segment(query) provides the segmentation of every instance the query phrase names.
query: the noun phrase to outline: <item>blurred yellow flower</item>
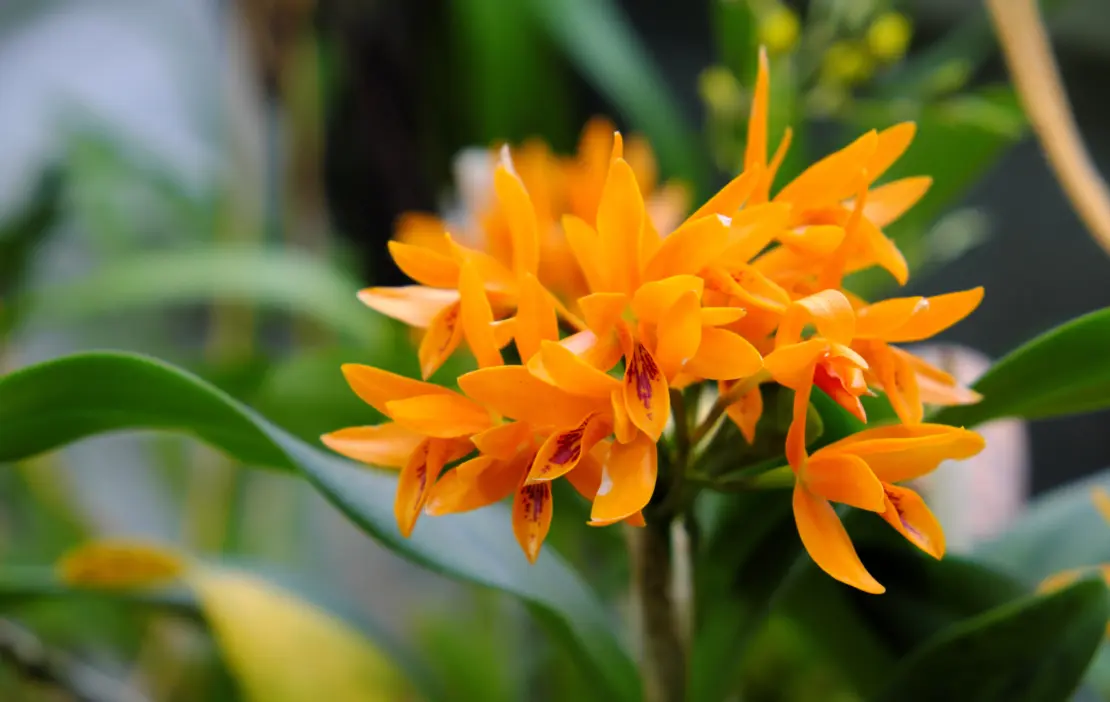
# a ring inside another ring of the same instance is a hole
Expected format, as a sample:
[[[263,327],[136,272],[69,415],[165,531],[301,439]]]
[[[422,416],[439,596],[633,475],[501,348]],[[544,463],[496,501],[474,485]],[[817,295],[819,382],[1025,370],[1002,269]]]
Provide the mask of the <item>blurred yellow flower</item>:
[[[846,40],[840,40],[833,43],[827,50],[823,58],[821,69],[821,79],[834,84],[854,85],[867,80],[872,74],[874,70],[874,62],[866,46],[857,42]]]
[[[790,52],[797,43],[800,32],[800,22],[797,14],[790,8],[781,4],[776,4],[772,9],[762,14],[759,19],[758,28],[759,39],[770,54],[780,54]]]
[[[912,25],[909,19],[903,14],[894,11],[881,14],[872,22],[867,32],[867,44],[872,56],[879,61],[885,63],[892,63],[902,58],[908,47],[912,33]]]

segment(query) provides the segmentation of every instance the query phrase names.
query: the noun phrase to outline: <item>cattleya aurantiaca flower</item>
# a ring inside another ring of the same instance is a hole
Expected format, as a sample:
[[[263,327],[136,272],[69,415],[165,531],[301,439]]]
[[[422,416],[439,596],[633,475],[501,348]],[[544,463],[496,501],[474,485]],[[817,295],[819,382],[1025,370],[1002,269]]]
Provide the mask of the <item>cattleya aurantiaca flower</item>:
[[[696,490],[705,481],[682,481],[727,421],[734,422],[747,443],[756,441],[766,392],[793,392],[793,414],[782,454],[794,477],[794,512],[801,540],[817,564],[835,578],[870,593],[883,591],[861,563],[834,509],[834,502],[877,513],[913,544],[938,559],[944,552],[944,534],[919,495],[899,484],[932,471],[944,460],[968,458],[983,449],[981,436],[960,428],[923,423],[925,405],[973,403],[979,397],[943,372],[895,345],[929,338],[972,313],[983,290],[866,303],[843,289],[845,275],[877,264],[903,284],[909,275],[905,259],[881,229],[909,209],[930,187],[925,176],[874,185],[908,147],[916,129],[909,123],[869,132],[772,193],[772,184],[790,143],[788,130],[768,160],[768,66],[761,54],[743,172],[683,220],[683,192],[672,184],[656,189],[653,160],[643,141],[625,139],[600,120],[589,123],[576,158],[560,159],[538,144],[500,149],[483,193],[470,195],[467,216],[457,227],[428,216],[404,217],[390,250],[397,265],[420,285],[363,290],[359,297],[374,309],[424,330],[418,356],[425,379],[464,344],[480,368],[458,378],[459,392],[356,364],[343,367],[353,391],[392,421],[376,426],[344,429],[323,437],[332,449],[368,464],[401,469],[395,509],[401,533],[410,534],[420,513],[438,515],[475,509],[513,496],[512,527],[528,559],[535,560],[552,521],[552,481],[564,477],[592,504],[591,524],[642,524],[690,501],[671,498],[670,490]],[[822,392],[861,421],[868,421],[861,398],[884,392],[898,423],[874,427],[808,453],[806,427],[812,393]],[[708,412],[687,411],[686,402],[714,389],[718,397]],[[659,451],[666,451],[671,477],[658,481]]]

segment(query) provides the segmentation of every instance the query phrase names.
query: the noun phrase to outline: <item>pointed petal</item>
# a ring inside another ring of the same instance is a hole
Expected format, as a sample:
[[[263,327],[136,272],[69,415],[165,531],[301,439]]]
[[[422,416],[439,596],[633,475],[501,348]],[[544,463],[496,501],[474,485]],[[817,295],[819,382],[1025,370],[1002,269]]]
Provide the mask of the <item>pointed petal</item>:
[[[477,360],[480,367],[500,366],[503,361],[492,326],[494,320],[492,310],[481,279],[473,265],[468,262],[461,265],[459,284],[461,315],[461,322],[468,345]]]
[[[529,273],[524,276],[521,286],[517,314],[516,344],[521,358],[525,362],[538,352],[542,341],[547,340],[559,340],[558,322],[552,298],[535,277]]]
[[[763,172],[763,167],[756,167],[747,169],[727,184],[686,219],[690,221],[714,214],[730,217],[734,216],[749,198],[757,185]]]
[[[485,409],[465,397],[453,393],[426,395],[387,402],[386,409],[396,423],[408,429],[428,436],[442,438],[463,437],[486,430],[492,426],[492,420]]]
[[[791,297],[784,289],[755,267],[748,265],[733,267],[729,272],[717,267],[711,267],[705,271],[706,280],[710,287],[736,298],[745,305],[780,315],[786,311],[791,303]]]
[[[323,435],[320,440],[330,449],[342,455],[373,466],[399,468],[405,466],[414,451],[425,437],[420,434],[391,422],[375,426],[355,427],[343,429]]]
[[[942,558],[946,548],[945,536],[941,525],[922,499],[916,492],[907,488],[890,485],[885,485],[885,510],[882,514],[883,518],[903,536],[921,550],[937,559]]]
[[[756,427],[763,411],[763,405],[762,394],[759,388],[757,387],[729,406],[726,411],[728,416],[740,430],[749,445],[754,443]],[[722,392],[726,391],[731,383],[721,383]]]
[[[473,266],[479,277],[482,281],[487,292],[511,292],[515,290],[516,284],[516,276],[499,260],[489,253],[464,246],[456,242],[448,233],[445,237],[450,253],[460,265],[465,263]]]
[[[446,229],[446,225],[443,220],[436,216],[427,213],[410,211],[402,213],[397,219],[394,227],[395,239],[403,243],[430,249],[444,254],[448,253],[444,236]]]
[[[608,398],[610,394],[621,386],[620,380],[592,366],[564,345],[549,341],[543,341],[540,354],[545,371],[551,382],[566,392],[587,397]]]
[[[364,304],[380,313],[414,327],[426,329],[443,310],[457,302],[459,298],[457,290],[447,290],[422,286],[403,286],[401,287],[378,287],[361,290],[358,294],[358,299]]]
[[[543,482],[523,486],[517,491],[513,506],[512,517],[513,531],[523,551],[530,562],[535,562],[550,528],[553,510],[552,492],[550,483]]]
[[[813,164],[794,180],[783,188],[774,198],[774,202],[789,202],[805,209],[816,209],[839,202],[855,194],[864,182],[864,171],[878,148],[878,134],[873,130],[864,134],[851,144]]]
[[[831,255],[839,246],[845,238],[845,231],[843,227],[835,225],[813,225],[804,227],[799,230],[783,230],[779,237],[783,244],[803,256],[820,257]]]
[[[598,234],[592,227],[582,220],[572,215],[564,215],[562,223],[568,246],[575,258],[585,278],[590,291],[596,293],[612,289],[607,276],[607,268],[602,262]]]
[[[900,285],[904,285],[909,277],[908,265],[902,253],[893,242],[877,227],[866,219],[861,219],[858,224],[865,243],[866,256],[860,261],[852,261],[848,268],[848,273],[876,264],[889,272]]]
[[[746,315],[746,311],[742,308],[738,307],[701,307],[699,313],[702,326],[716,327],[717,326],[726,326],[740,319]]]
[[[489,456],[479,456],[458,466],[441,477],[430,491],[424,510],[427,515],[434,516],[465,512],[483,507],[501,501],[512,493],[520,484],[521,466],[520,462],[497,460]]]
[[[491,328],[495,343],[498,349],[504,349],[507,345],[513,341],[517,328],[517,321],[516,317],[511,317],[500,320],[496,320],[491,324]]]
[[[454,394],[451,390],[435,384],[423,382],[370,366],[359,364],[343,364],[340,368],[351,389],[364,401],[383,414],[388,414],[386,402],[431,394]]]
[[[807,459],[806,444],[806,427],[810,397],[812,393],[812,384],[805,384],[795,390],[792,406],[792,420],[788,430],[785,445],[785,456],[789,464],[796,472],[804,465]]]
[[[686,291],[663,315],[656,330],[657,340],[655,351],[655,358],[665,378],[672,379],[698,351],[702,336],[702,316],[697,295],[692,291]]]
[[[501,460],[509,460],[523,451],[532,443],[533,431],[531,426],[524,422],[507,422],[473,435],[471,440],[480,453]]]
[[[776,335],[776,348],[784,344],[792,344],[800,340],[802,330],[807,324],[812,323],[820,335],[831,342],[847,345],[851,343],[855,333],[855,313],[849,301],[841,291],[834,289],[827,289],[796,301],[787,311]]]
[[[806,488],[813,494],[827,500],[874,512],[883,512],[886,507],[886,500],[883,485],[875,476],[865,461],[858,457],[847,454],[825,453],[818,451],[806,463],[801,472]]]
[[[418,357],[423,378],[429,378],[455,351],[463,339],[463,326],[460,322],[461,302],[446,307],[434,318],[424,334],[418,349]]]
[[[711,215],[695,220],[689,220],[664,239],[656,252],[644,268],[643,281],[653,281],[684,274],[697,274],[710,263],[718,259],[729,243],[729,226],[719,215]]]
[[[624,397],[624,391],[622,386],[622,389],[614,392],[610,397],[614,426],[614,436],[618,442],[623,444],[632,441],[637,434],[637,429],[629,417]]]
[[[629,421],[654,441],[658,441],[668,421],[670,414],[670,399],[667,383],[654,358],[643,344],[638,341],[634,343],[630,357],[626,358],[627,364],[623,384],[623,394]]]
[[[889,347],[892,353],[912,368],[916,376],[921,402],[925,404],[940,405],[954,405],[973,404],[983,399],[980,394],[959,384],[954,377],[911,353],[896,347]]]
[[[427,439],[420,444],[400,472],[394,506],[394,511],[399,530],[406,538],[410,536],[417,519],[426,501],[431,488],[446,462],[446,448],[444,442],[434,439]]]
[[[792,142],[793,132],[792,128],[786,126],[781,140],[773,156],[769,165],[762,174],[748,202],[749,205],[755,205],[762,204],[768,201],[770,190]]]
[[[575,468],[564,476],[571,484],[574,489],[587,500],[592,502],[600,485],[602,476],[602,466],[608,457],[610,441],[602,441],[596,445],[592,451],[583,455]]]
[[[869,429],[833,443],[823,449],[852,454],[864,459],[878,478],[885,483],[899,483],[919,477],[933,471],[943,460],[962,460],[978,454],[985,446],[984,439],[977,433],[961,428],[932,424],[900,425]]]
[[[932,184],[932,177],[921,176],[900,179],[870,190],[862,215],[880,229],[895,221],[916,204],[926,193]],[[850,203],[845,204],[850,207]]]
[[[881,342],[873,342],[870,347],[869,363],[871,370],[877,378],[900,421],[906,424],[921,423],[924,413],[924,409],[920,396],[917,376],[912,367],[901,358],[893,353],[891,349]]]
[[[866,166],[866,171],[869,182],[873,182],[880,177],[903,155],[910,145],[916,133],[916,125],[912,122],[904,122],[884,129],[877,134],[877,145]]]
[[[457,285],[459,270],[458,263],[445,253],[428,248],[394,241],[390,241],[387,246],[396,266],[409,277],[423,285],[438,288],[452,288]]]
[[[841,521],[828,501],[810,493],[799,481],[795,486],[793,496],[793,508],[797,528],[803,544],[815,563],[834,579],[866,592],[877,594],[884,592],[885,588],[874,579],[862,564]]]
[[[829,346],[828,342],[817,337],[800,343],[778,347],[763,359],[763,365],[775,381],[787,387],[795,390],[805,385],[811,385],[816,364],[821,357],[828,352]]]
[[[786,203],[764,203],[759,205],[747,206],[733,217],[729,226],[729,240],[720,262],[727,267],[747,264],[767,247],[785,228],[793,207]]]
[[[763,360],[757,349],[746,339],[738,334],[722,329],[707,327],[702,330],[700,342],[695,355],[690,359],[685,368],[686,372],[702,378],[714,380],[729,380],[748,377],[763,369]]]
[[[458,377],[459,386],[467,396],[504,416],[529,423],[538,428],[564,427],[574,425],[589,413],[605,406],[604,401],[571,395],[534,377],[525,367],[515,365],[493,367],[468,373]]]
[[[585,418],[577,425],[572,428],[552,433],[545,441],[537,453],[527,478],[527,482],[549,481],[562,476],[576,467],[581,459],[585,455],[602,439],[612,432],[612,421],[606,414],[595,412]]]
[[[623,358],[623,351],[617,334],[612,334],[599,338],[589,329],[564,338],[558,342],[594,368],[604,371],[609,371]]]
[[[503,156],[503,163],[495,170],[494,185],[498,203],[510,229],[512,240],[513,271],[518,275],[528,272],[535,274],[538,269],[538,259],[539,241],[535,210],[524,184],[517,175],[510,170],[511,162],[506,164]]]
[[[765,48],[761,46],[759,50],[757,75],[752,95],[752,104],[749,117],[744,165],[745,169],[767,164],[767,146],[769,91],[769,71],[767,55]]]
[[[675,304],[681,296],[688,292],[693,292],[699,300],[704,289],[704,280],[696,275],[684,274],[642,284],[636,291],[631,300],[631,310],[639,321],[658,324],[665,312]]]
[[[878,338],[891,343],[901,343],[918,341],[929,338],[952,326],[967,316],[979,306],[984,294],[982,286],[968,290],[925,298],[920,297],[900,298],[883,301],[859,310],[857,334],[862,338]]]
[[[607,336],[613,331],[628,305],[629,299],[625,294],[608,292],[607,293],[596,293],[579,298],[578,303],[586,322],[589,327],[599,338]]]
[[[611,521],[623,519],[639,511],[648,504],[654,491],[657,477],[657,457],[655,440],[644,434],[639,434],[632,442],[625,444],[614,444],[604,465],[601,483],[594,499],[591,515],[591,521]]]
[[[602,265],[608,269],[606,278],[614,291],[630,293],[637,281],[639,265],[639,243],[645,216],[644,203],[631,168],[623,159],[617,158],[611,163],[597,212],[597,227]]]

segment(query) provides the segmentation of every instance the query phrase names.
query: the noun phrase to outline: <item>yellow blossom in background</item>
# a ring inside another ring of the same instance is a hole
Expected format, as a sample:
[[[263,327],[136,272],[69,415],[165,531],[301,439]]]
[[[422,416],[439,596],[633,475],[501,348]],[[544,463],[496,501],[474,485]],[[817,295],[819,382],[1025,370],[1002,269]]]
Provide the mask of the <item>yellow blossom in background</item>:
[[[912,26],[910,20],[903,14],[894,11],[881,14],[872,22],[867,32],[867,44],[872,56],[882,63],[890,63],[900,60],[904,55],[908,47],[912,33]]]
[[[396,263],[419,285],[362,290],[365,304],[425,331],[417,354],[425,378],[462,346],[476,358],[479,369],[457,378],[459,392],[364,366],[343,367],[353,391],[391,420],[378,426],[343,429],[322,438],[332,449],[369,464],[400,469],[395,507],[400,533],[410,534],[421,511],[434,516],[475,509],[512,498],[511,527],[528,560],[537,559],[553,517],[552,481],[564,478],[592,505],[590,525],[645,524],[659,494],[660,450],[673,470],[684,471],[726,416],[754,443],[767,384],[793,391],[792,420],[781,452],[794,481],[794,512],[801,539],[817,564],[835,578],[868,592],[883,591],[860,562],[831,504],[841,503],[876,513],[915,545],[939,559],[945,536],[919,495],[897,484],[933,471],[941,461],[966,458],[983,449],[982,437],[964,429],[924,423],[926,406],[971,403],[979,397],[945,373],[897,346],[929,338],[968,316],[982,300],[982,288],[948,294],[868,302],[843,289],[845,275],[878,265],[903,285],[910,275],[905,259],[883,230],[916,203],[932,184],[927,175],[879,183],[915,137],[912,122],[868,132],[774,191],[775,178],[790,146],[791,132],[769,135],[770,78],[766,53],[761,51],[741,172],[688,215],[681,188],[657,184],[654,160],[643,140],[626,140],[601,119],[587,125],[574,158],[555,157],[542,143],[502,149],[471,201],[483,203],[461,229],[430,216],[406,216],[390,249]],[[866,430],[810,453],[805,437],[813,393],[822,392],[862,422],[869,420],[861,398],[885,393],[899,422]],[[844,44],[826,59],[831,79],[850,83],[868,75],[873,61],[863,45]],[[720,394],[702,423],[676,422],[682,390],[706,382]],[[731,73],[705,73],[701,87],[720,103],[736,109],[740,92]],[[783,47],[788,34],[784,15],[777,30]]]
[[[780,54],[789,52],[796,46],[800,32],[800,22],[797,14],[791,8],[777,3],[774,7],[760,16],[758,26],[759,39],[770,54]]]
[[[838,40],[828,47],[823,58],[821,69],[821,76],[823,80],[835,84],[853,85],[863,82],[871,76],[874,70],[874,61],[866,46],[858,42],[847,40]]]

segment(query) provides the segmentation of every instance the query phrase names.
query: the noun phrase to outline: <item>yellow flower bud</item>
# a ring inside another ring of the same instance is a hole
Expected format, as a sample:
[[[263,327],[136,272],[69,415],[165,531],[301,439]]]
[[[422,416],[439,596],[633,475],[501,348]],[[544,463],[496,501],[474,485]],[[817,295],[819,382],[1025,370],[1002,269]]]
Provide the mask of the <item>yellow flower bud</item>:
[[[725,116],[739,114],[743,108],[743,96],[741,87],[732,72],[728,68],[721,66],[715,66],[704,69],[699,78],[699,91],[703,100],[713,113]]]
[[[872,75],[874,68],[874,62],[865,48],[858,43],[842,40],[833,43],[827,51],[824,57],[821,71],[823,80],[830,83],[850,85],[864,81]]]
[[[764,45],[770,54],[779,54],[789,52],[797,42],[800,31],[800,22],[796,13],[791,9],[783,5],[776,5],[772,10],[764,14],[760,19],[758,30],[760,43]]]
[[[129,589],[165,585],[181,576],[187,568],[183,558],[171,550],[154,545],[138,542],[106,540],[89,543],[75,549],[64,556],[57,564],[58,577],[65,583],[77,587],[104,589]]]
[[[896,12],[886,12],[876,18],[872,23],[867,32],[867,43],[872,55],[881,62],[889,63],[899,60],[906,52],[912,33],[912,26],[910,20],[905,16]]]

